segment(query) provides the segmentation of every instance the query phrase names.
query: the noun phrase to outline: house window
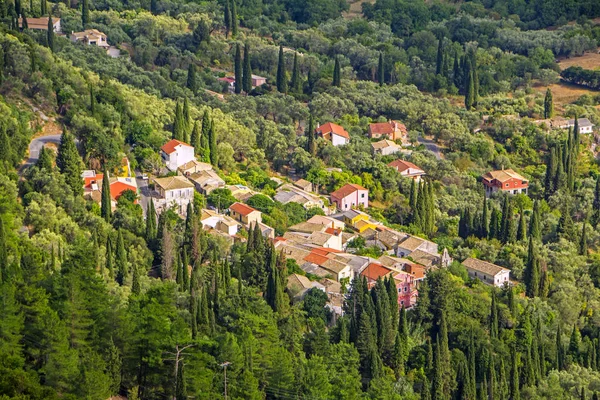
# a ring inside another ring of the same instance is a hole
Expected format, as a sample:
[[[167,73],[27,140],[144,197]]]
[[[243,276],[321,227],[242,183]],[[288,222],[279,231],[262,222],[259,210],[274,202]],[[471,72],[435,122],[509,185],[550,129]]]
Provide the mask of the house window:
[[[361,198],[364,198],[365,196],[365,195],[363,192],[361,195]]]
[[[406,287],[404,287],[404,292],[407,292],[408,288]]]
[[[486,280],[487,280],[487,278],[484,274],[483,279]]]
[[[508,187],[509,187],[509,184],[507,182],[505,186]]]

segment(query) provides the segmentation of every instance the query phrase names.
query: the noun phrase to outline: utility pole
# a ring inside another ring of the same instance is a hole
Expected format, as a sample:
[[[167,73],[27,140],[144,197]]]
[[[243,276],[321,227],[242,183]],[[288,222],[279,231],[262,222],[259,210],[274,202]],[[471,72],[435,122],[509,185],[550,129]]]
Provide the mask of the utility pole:
[[[229,362],[225,362],[219,365],[224,369],[224,400],[227,400],[227,378],[226,371],[228,366],[232,364]]]
[[[176,344],[175,353],[169,352],[166,353],[173,355],[175,357],[167,360],[171,360],[175,361],[175,389],[174,393],[177,393],[177,378],[179,366],[179,362],[183,361],[184,350],[194,346],[194,344],[190,344],[183,347],[179,347],[181,346]],[[171,399],[175,400],[175,396]]]

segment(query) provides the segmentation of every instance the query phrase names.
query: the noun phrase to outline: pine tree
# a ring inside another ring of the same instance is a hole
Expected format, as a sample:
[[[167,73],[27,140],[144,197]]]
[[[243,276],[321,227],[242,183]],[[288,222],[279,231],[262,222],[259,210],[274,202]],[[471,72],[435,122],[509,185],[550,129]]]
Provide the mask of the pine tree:
[[[252,89],[252,76],[250,60],[250,52],[248,43],[246,43],[244,49],[243,72],[243,83],[242,87],[244,92],[249,93]]]
[[[587,228],[587,221],[583,220],[583,226],[580,240],[579,249],[579,254],[587,256],[588,251],[588,247],[587,240],[588,240],[586,226]]]
[[[185,363],[181,362],[177,370],[176,381],[175,400],[187,400],[188,398],[186,385],[184,371],[184,364]]]
[[[232,38],[236,38],[238,33],[238,26],[239,24],[237,12],[237,7],[236,0],[230,0],[232,1],[231,14],[231,28]]]
[[[385,82],[384,60],[383,56],[383,52],[380,52],[379,56],[378,67],[378,81],[380,86],[383,86]]]
[[[335,60],[333,74],[332,85],[336,87],[340,87],[341,85],[341,69],[339,59],[336,55]]]
[[[198,85],[196,75],[196,68],[195,64],[190,62],[189,66],[188,64],[187,82],[186,84],[187,88],[191,90],[193,94],[196,94],[198,90]]]
[[[520,213],[518,226],[517,233],[517,241],[523,241],[527,238],[527,233],[523,209],[521,207]]]
[[[54,25],[51,14],[50,16],[49,14],[48,24],[47,35],[47,44],[49,49],[53,52],[54,52],[55,48],[55,38]]]
[[[101,207],[101,216],[106,222],[110,223],[112,216],[112,202],[108,172],[106,169],[103,176],[102,184]]]
[[[218,159],[217,146],[216,133],[214,123],[214,121],[211,117],[210,123],[209,138],[210,160],[211,164],[216,167],[218,166]]]
[[[550,88],[548,88],[545,95],[544,104],[544,117],[545,119],[549,119],[553,117],[554,113],[553,104],[553,97]]]
[[[74,141],[70,134],[65,130],[61,137],[61,141],[59,145],[56,163],[59,170],[65,177],[65,180],[75,195],[80,195],[83,191],[83,182],[81,176],[81,161]]]
[[[116,249],[115,256],[115,262],[117,270],[116,280],[122,287],[125,283],[128,277],[127,254],[125,249],[124,242],[121,229],[118,232]]]
[[[82,24],[83,30],[87,29],[87,27],[90,21],[90,13],[88,0],[83,0],[82,3],[82,11],[81,9],[82,17],[81,15],[82,20]]]
[[[235,85],[235,93],[238,94],[242,92],[243,84],[242,64],[241,47],[238,42],[236,45],[236,50],[234,58]]]
[[[232,26],[232,16],[230,6],[230,2],[229,0],[225,0],[224,11],[224,22],[225,26],[226,38],[228,37]]]
[[[283,46],[280,45],[279,52],[277,72],[276,78],[276,82],[277,90],[281,93],[287,93],[288,87],[286,72],[285,65],[285,61],[284,57]]]
[[[293,93],[299,93],[300,91],[301,78],[300,75],[298,61],[298,54],[296,51],[294,54],[293,66],[292,75],[290,83],[290,91]]]

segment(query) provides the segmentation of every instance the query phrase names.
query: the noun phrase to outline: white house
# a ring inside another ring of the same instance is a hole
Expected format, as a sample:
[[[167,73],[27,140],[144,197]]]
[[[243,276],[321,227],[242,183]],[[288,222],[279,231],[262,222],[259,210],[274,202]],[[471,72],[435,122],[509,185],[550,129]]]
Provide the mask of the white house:
[[[175,139],[173,139],[161,147],[161,155],[166,164],[167,168],[172,171],[176,171],[181,166],[195,159],[194,151],[194,147],[190,145]]]
[[[72,32],[70,37],[71,41],[75,42],[79,42],[83,43],[87,45],[94,45],[100,47],[108,48],[107,35],[101,32],[96,29],[90,29],[80,32]]]
[[[185,178],[181,176],[171,176],[173,177],[159,178],[155,178],[154,181],[157,197],[155,200],[156,209],[159,214],[164,210],[174,206],[177,208],[177,212],[181,215],[186,215],[188,203],[193,202],[194,194],[194,185]]]
[[[478,279],[487,284],[499,287],[509,283],[510,270],[485,261],[473,258],[468,258],[461,263],[466,267],[469,277]]]
[[[389,163],[388,166],[392,167],[397,171],[403,176],[415,180],[418,184],[421,180],[421,177],[426,174],[421,168],[410,162],[398,159]]]
[[[389,155],[397,153],[401,151],[402,147],[392,141],[387,139],[382,140],[371,144],[372,148],[374,154],[379,154],[383,156]]]
[[[587,134],[592,133],[594,125],[591,122],[588,118],[578,118],[578,129],[580,134]],[[573,119],[569,119],[568,124],[568,128],[573,128],[575,125],[575,120]]]
[[[329,122],[319,126],[315,129],[315,133],[322,137],[326,140],[331,142],[333,146],[339,146],[348,144],[350,141],[350,137],[348,133],[344,128],[339,125]]]

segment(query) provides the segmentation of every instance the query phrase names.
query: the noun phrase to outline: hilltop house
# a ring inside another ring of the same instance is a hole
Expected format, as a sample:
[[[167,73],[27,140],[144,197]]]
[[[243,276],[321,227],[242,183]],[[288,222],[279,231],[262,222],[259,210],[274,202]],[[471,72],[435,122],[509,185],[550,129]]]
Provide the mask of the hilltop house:
[[[350,137],[348,133],[344,128],[339,125],[329,122],[324,124],[317,127],[315,131],[318,135],[326,140],[331,142],[333,146],[339,146],[348,144],[350,141]]]
[[[175,139],[174,138],[161,147],[161,155],[166,164],[167,168],[172,171],[176,171],[181,166],[195,159],[194,151],[194,147],[188,144]]]
[[[88,45],[94,45],[98,47],[108,48],[110,46],[107,41],[107,35],[101,32],[96,29],[89,29],[81,32],[72,32],[70,37],[71,41],[75,42],[79,42]]]
[[[368,130],[368,134],[369,138],[376,139],[385,138],[389,139],[393,141],[400,140],[404,143],[408,144],[408,132],[406,127],[404,124],[397,121],[390,120],[390,121],[378,123],[370,123]]]
[[[237,202],[229,207],[230,216],[235,220],[239,222],[248,228],[249,228],[256,223],[262,223],[262,213],[259,211],[243,203]]]
[[[509,283],[510,270],[485,261],[473,258],[468,258],[461,263],[466,267],[469,277],[480,279],[479,280],[487,284],[499,287]]]
[[[499,191],[501,192],[515,194],[522,193],[527,194],[528,185],[529,181],[525,178],[511,169],[502,169],[504,170],[491,171],[482,176],[482,182],[485,188],[485,194],[489,197],[490,195]]]
[[[392,141],[387,139],[382,140],[371,144],[373,153],[378,154],[384,156],[395,154],[401,151],[402,147]]]
[[[388,166],[392,167],[397,171],[403,176],[415,180],[418,184],[421,180],[421,177],[426,174],[421,168],[410,162],[398,159],[389,163]]]
[[[330,194],[331,203],[336,205],[338,209],[345,211],[354,207],[363,206],[364,208],[368,208],[368,190],[360,185],[354,184],[347,184]]]
[[[156,194],[155,204],[158,215],[164,210],[169,208],[175,206],[179,214],[185,216],[187,212],[187,207],[190,202],[193,202],[194,194],[194,185],[185,178],[181,176],[171,176],[173,177],[160,178],[156,178],[153,180],[155,188]]]
[[[28,29],[48,31],[48,27],[49,17],[41,17],[39,18],[26,18]],[[53,18],[52,22],[55,33],[61,33],[61,18]],[[21,17],[18,20],[19,27],[22,28],[23,20]]]

